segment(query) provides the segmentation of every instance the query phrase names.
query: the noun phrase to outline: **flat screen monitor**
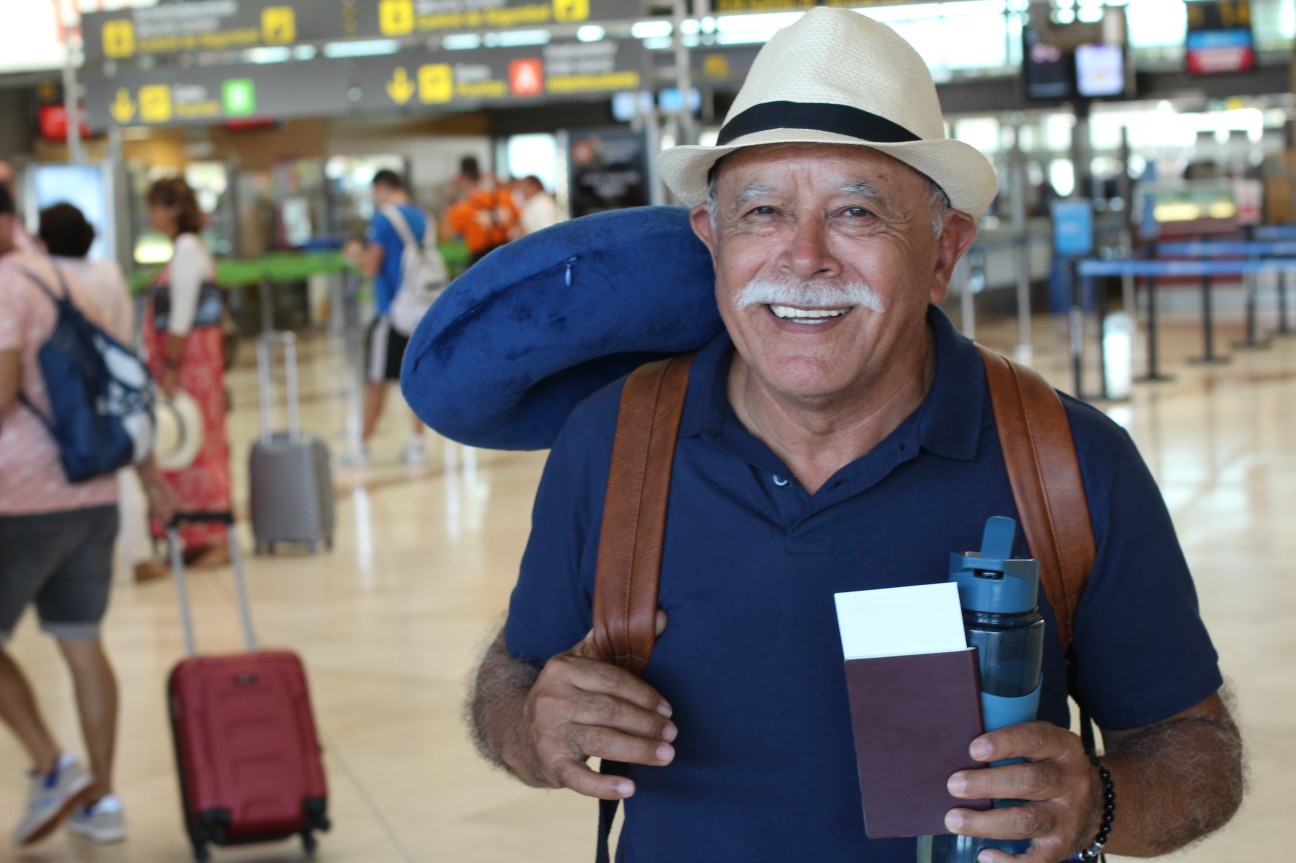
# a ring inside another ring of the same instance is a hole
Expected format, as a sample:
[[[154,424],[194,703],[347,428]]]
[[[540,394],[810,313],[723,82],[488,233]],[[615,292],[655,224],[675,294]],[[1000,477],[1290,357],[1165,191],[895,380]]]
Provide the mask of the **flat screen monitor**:
[[[1253,69],[1256,61],[1249,0],[1195,0],[1186,4],[1188,22],[1185,45],[1186,65],[1189,73],[1199,75],[1247,71]]]
[[[1024,95],[1027,100],[1059,101],[1071,98],[1075,95],[1074,66],[1072,55],[1069,51],[1041,40],[1038,33],[1032,28],[1026,26],[1023,30],[1023,59],[1022,70]]]
[[[1126,95],[1126,65],[1123,47],[1115,44],[1082,44],[1077,47],[1075,53],[1076,89],[1079,96],[1088,98],[1117,97]]]

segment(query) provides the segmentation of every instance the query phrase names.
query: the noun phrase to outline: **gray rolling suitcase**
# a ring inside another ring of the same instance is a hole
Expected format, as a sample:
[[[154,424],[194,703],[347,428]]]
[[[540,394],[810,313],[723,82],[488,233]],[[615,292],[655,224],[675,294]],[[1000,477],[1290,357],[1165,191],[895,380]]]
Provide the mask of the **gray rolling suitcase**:
[[[299,426],[296,347],[294,334],[283,332],[267,332],[258,340],[258,377],[262,436],[253,445],[250,457],[250,511],[256,551],[273,553],[278,543],[303,544],[312,554],[322,546],[331,549],[334,529],[334,503],[330,456],[326,443],[317,436],[303,433]],[[288,428],[280,431],[272,431],[273,348],[277,346],[283,349]]]

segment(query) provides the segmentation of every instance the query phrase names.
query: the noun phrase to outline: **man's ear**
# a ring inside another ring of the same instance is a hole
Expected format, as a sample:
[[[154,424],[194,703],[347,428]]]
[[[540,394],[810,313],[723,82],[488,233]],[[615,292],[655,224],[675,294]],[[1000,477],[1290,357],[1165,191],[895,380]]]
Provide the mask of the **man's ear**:
[[[937,241],[937,253],[931,286],[930,301],[933,305],[943,302],[949,294],[949,289],[954,270],[959,260],[975,240],[977,232],[975,220],[966,213],[951,209],[948,214],[943,231]]]
[[[692,229],[711,254],[714,263],[715,257],[715,234],[710,213],[705,203],[694,206],[690,212],[690,222]]]

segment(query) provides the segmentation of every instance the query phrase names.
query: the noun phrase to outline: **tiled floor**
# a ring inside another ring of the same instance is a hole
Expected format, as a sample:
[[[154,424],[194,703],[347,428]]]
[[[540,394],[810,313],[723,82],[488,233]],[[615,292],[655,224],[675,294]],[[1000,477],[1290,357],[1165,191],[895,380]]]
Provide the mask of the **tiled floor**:
[[[590,859],[596,806],[569,793],[532,791],[489,769],[474,755],[460,719],[466,679],[485,640],[499,622],[523,544],[542,455],[472,450],[429,436],[429,462],[418,469],[397,466],[406,424],[392,409],[371,471],[338,473],[336,545],[331,553],[247,558],[256,623],[264,644],[294,647],[306,658],[324,742],[335,830],[322,838],[318,860],[339,863],[420,861],[564,863]],[[1190,320],[1164,330],[1160,360],[1174,382],[1137,385],[1133,400],[1105,407],[1133,433],[1164,490],[1198,580],[1202,604],[1236,691],[1250,752],[1251,791],[1244,810],[1226,830],[1177,858],[1194,863],[1285,860],[1290,802],[1296,799],[1296,678],[1289,665],[1296,648],[1296,529],[1296,338],[1277,341],[1266,350],[1236,354],[1227,366],[1188,366],[1183,359],[1200,346],[1200,332]],[[131,837],[121,846],[97,848],[58,835],[22,854],[0,845],[0,861],[132,861],[182,863],[192,858],[182,832],[163,693],[164,676],[183,650],[171,581],[136,586],[125,582],[115,589],[106,635],[124,693],[117,783],[126,803]],[[43,706],[66,746],[80,748],[67,678],[53,648],[28,618],[11,647],[36,683]],[[306,344],[304,421],[340,448],[344,417],[340,366],[322,336]],[[191,591],[199,613],[199,643],[207,651],[236,649],[239,643],[233,588],[226,570],[192,574]],[[246,458],[257,424],[254,375],[245,362],[230,379],[237,408],[231,422],[238,501],[246,500]],[[0,827],[7,831],[21,804],[21,755],[11,736],[0,732]],[[1056,320],[1037,320],[1035,362],[1067,390],[1070,375]],[[216,851],[216,861],[285,861],[302,859],[299,846],[286,843]],[[977,332],[989,345],[1010,350],[1016,324],[986,319]],[[1224,325],[1220,345],[1241,334],[1237,324]]]

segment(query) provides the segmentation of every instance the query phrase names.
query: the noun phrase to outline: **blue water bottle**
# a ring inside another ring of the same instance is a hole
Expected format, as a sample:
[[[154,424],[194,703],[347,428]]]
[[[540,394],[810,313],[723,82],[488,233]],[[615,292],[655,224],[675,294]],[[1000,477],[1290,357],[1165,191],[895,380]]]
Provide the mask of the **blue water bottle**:
[[[957,583],[968,645],[977,649],[984,728],[988,731],[1035,719],[1039,701],[1045,625],[1038,608],[1039,561],[1011,558],[1016,522],[1010,518],[998,516],[987,519],[981,551],[951,555],[949,580]],[[991,848],[1014,854],[1026,853],[1030,840],[994,840],[945,834],[919,837],[917,863],[974,863],[980,850]],[[1013,805],[1011,801],[997,801],[998,806]]]

